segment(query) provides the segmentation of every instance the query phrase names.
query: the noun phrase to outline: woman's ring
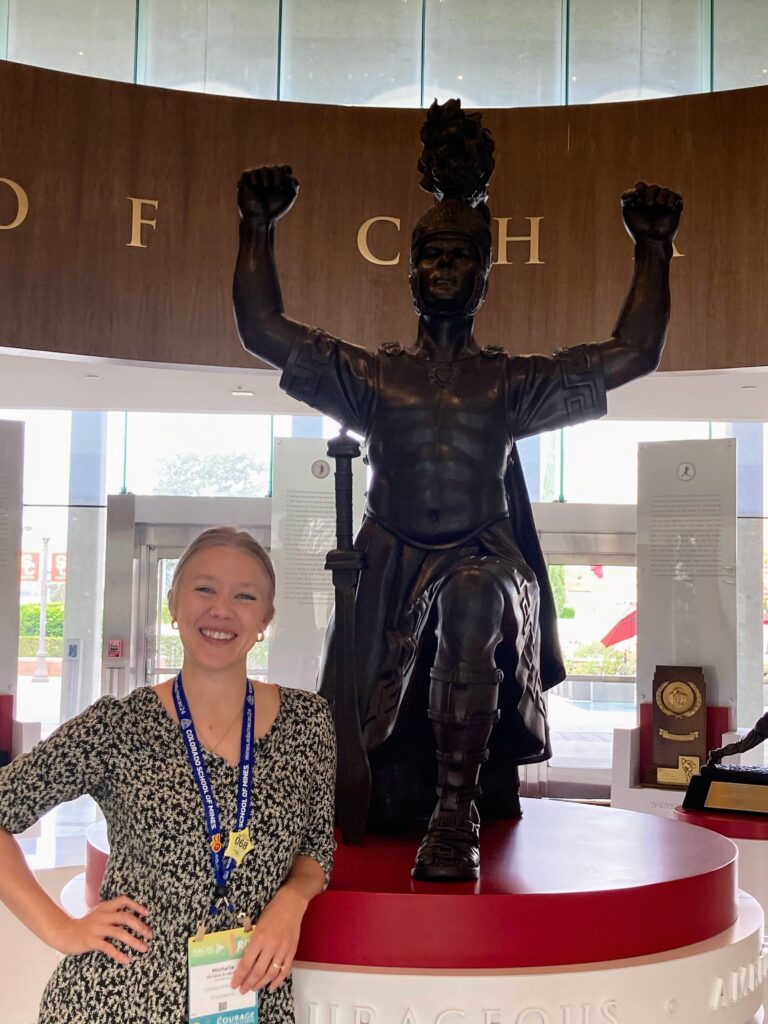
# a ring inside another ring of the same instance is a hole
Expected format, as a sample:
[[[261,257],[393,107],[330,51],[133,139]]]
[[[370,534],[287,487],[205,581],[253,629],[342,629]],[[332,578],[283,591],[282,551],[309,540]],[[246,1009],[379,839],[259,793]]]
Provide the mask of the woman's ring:
[[[278,970],[280,970],[284,969],[285,965],[285,964],[272,963],[272,967]]]

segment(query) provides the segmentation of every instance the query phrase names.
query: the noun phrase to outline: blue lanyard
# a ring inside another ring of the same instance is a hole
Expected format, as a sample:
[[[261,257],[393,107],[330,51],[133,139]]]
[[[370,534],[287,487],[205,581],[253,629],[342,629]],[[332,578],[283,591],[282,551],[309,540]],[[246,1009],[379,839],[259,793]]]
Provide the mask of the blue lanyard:
[[[173,697],[180,730],[205,813],[210,856],[215,878],[214,900],[211,909],[213,913],[218,912],[221,903],[225,903],[228,910],[234,909],[227,901],[227,884],[237,862],[222,852],[221,826],[219,812],[183,687],[182,675],[179,671],[173,685]],[[241,735],[240,756],[238,770],[238,787],[235,831],[242,832],[249,823],[251,808],[251,783],[253,771],[255,724],[255,710],[253,684],[247,679]]]

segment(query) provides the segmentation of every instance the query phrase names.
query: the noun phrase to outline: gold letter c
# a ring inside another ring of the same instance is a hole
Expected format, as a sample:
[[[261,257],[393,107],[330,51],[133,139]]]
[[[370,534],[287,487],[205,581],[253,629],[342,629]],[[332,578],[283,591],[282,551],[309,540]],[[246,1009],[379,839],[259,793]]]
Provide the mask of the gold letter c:
[[[395,224],[398,232],[400,228],[400,218],[385,216],[377,216],[367,219],[360,227],[357,236],[357,245],[360,253],[370,263],[383,266],[390,265],[395,265],[399,263],[400,257],[399,251],[393,259],[381,259],[375,256],[371,251],[368,242],[368,234],[371,227],[374,223],[382,221]]]

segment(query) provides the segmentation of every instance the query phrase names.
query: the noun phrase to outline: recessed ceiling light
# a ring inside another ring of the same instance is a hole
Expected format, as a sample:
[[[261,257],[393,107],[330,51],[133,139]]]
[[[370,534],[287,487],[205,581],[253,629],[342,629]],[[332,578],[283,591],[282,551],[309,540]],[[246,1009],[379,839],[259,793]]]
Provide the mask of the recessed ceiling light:
[[[743,390],[756,390],[756,386],[754,385],[742,385],[741,388]]]
[[[244,390],[240,388],[232,391],[231,394],[234,397],[254,397],[254,393],[249,390]]]
[[[86,380],[93,380],[100,379],[100,375],[96,374],[86,374],[84,375]]]

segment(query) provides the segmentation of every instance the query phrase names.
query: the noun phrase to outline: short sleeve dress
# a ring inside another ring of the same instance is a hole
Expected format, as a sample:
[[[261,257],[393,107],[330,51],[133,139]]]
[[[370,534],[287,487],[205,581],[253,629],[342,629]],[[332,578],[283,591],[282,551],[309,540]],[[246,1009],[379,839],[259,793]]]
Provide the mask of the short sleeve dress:
[[[13,833],[21,832],[57,804],[88,793],[99,803],[107,822],[111,853],[99,896],[105,900],[125,894],[149,907],[154,937],[144,955],[127,949],[131,963],[122,966],[98,951],[65,957],[50,979],[41,1004],[39,1024],[187,1024],[186,942],[211,902],[213,880],[202,808],[180,733],[151,687],[144,687],[119,700],[106,696],[0,772],[0,826]],[[333,799],[336,742],[327,703],[316,694],[280,687],[280,710],[267,735],[256,741],[251,823],[255,847],[231,877],[230,890],[236,908],[255,919],[285,880],[298,854],[315,858],[329,877],[333,852]],[[204,755],[225,831],[235,820],[237,768],[207,750]],[[295,1021],[290,976],[275,993],[260,992],[259,1016],[261,1024],[291,1024]],[[220,927],[233,927],[238,923],[222,915]]]

